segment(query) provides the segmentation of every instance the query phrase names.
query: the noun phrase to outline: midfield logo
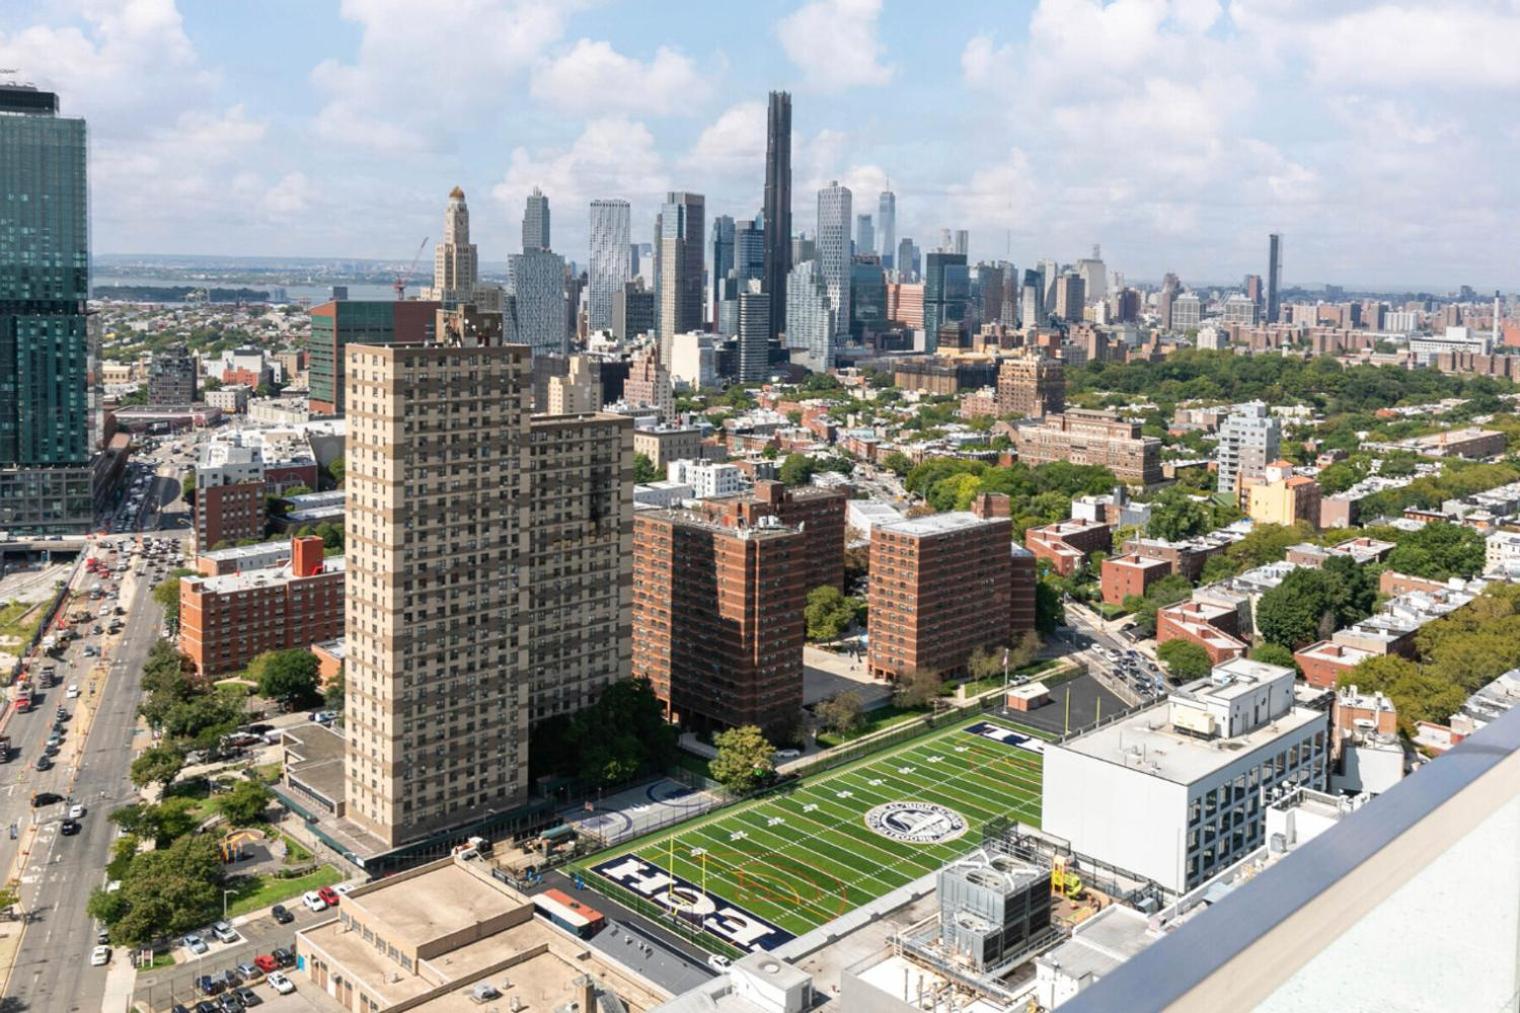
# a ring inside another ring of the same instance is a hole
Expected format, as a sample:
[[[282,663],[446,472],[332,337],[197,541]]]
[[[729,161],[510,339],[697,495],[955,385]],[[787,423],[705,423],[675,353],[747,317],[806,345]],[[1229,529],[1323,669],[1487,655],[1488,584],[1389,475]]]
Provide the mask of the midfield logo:
[[[980,722],[964,728],[965,732],[1008,745],[1014,746],[1038,753],[1043,752],[1043,743],[1027,735],[1021,734],[1004,727],[988,722]]]
[[[597,874],[642,896],[733,945],[752,952],[771,950],[795,938],[793,934],[710,893],[704,893],[698,886],[683,878],[672,875],[659,866],[629,854],[602,863],[592,868]]]
[[[868,828],[891,839],[913,844],[936,844],[956,839],[965,834],[969,828],[965,818],[953,810],[938,804],[914,801],[898,801],[877,806],[865,814],[864,820]]]

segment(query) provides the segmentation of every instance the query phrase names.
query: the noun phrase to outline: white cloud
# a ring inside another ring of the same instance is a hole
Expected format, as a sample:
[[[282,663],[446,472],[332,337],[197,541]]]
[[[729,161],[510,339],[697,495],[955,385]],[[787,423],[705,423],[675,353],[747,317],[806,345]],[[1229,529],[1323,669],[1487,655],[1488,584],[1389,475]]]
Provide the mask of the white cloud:
[[[1012,45],[996,46],[992,36],[983,34],[973,37],[962,51],[961,62],[963,80],[971,88],[985,88],[995,86],[999,78],[1008,72],[1019,55]]]
[[[264,196],[264,204],[270,213],[278,217],[293,218],[303,214],[310,210],[317,201],[317,187],[302,172],[289,172],[284,175],[269,188]]]
[[[682,171],[703,179],[719,178],[719,182],[747,177],[756,178],[763,170],[766,149],[767,105],[762,102],[743,102],[725,109],[717,119],[703,130],[690,150],[678,163]]]
[[[342,143],[392,153],[447,146],[464,116],[499,108],[504,93],[563,35],[567,18],[578,5],[570,0],[459,0],[431,5],[422,13],[412,0],[342,0],[341,15],[360,25],[362,35],[357,58],[351,64],[328,58],[312,70],[312,80],[325,100],[314,121],[319,135]]]
[[[661,46],[648,64],[620,54],[609,43],[582,38],[566,53],[541,63],[532,76],[532,94],[561,109],[581,113],[642,112],[654,114],[689,112],[709,89],[693,61],[675,49]]]
[[[896,69],[881,61],[886,49],[879,39],[877,22],[881,11],[881,0],[814,0],[782,19],[777,26],[777,33],[784,50],[810,86],[823,91],[836,91],[858,86],[878,86],[889,83]]]
[[[1491,9],[1462,9],[1444,4],[1409,7],[1387,5],[1341,16],[1304,30],[1312,73],[1319,82],[1333,85],[1389,87],[1402,90],[1415,86],[1512,89],[1520,86],[1520,12]]]

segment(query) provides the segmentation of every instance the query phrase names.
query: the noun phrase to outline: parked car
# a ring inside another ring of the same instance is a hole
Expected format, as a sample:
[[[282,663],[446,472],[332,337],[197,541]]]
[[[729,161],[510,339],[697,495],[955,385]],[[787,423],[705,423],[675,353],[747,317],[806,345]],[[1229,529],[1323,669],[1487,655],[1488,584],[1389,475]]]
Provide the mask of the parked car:
[[[39,756],[35,762],[35,769],[39,771],[45,771],[52,768],[53,763],[50,757],[45,753]]]
[[[295,992],[295,985],[283,973],[276,971],[269,975],[267,981],[270,986],[279,994],[283,995]]]
[[[198,955],[207,953],[209,948],[205,941],[199,936],[194,934],[187,934],[183,939],[184,946],[192,953]],[[211,979],[203,977],[203,981]]]
[[[202,1000],[196,1003],[195,1013],[220,1013],[219,1007],[214,1003],[208,1000]]]
[[[81,804],[76,804],[71,806],[68,812],[68,819],[75,820],[81,819],[85,816],[87,811],[85,806]]]
[[[215,977],[204,975],[197,980],[197,988],[201,993],[209,996],[217,994],[223,990],[225,986],[219,976]],[[215,1009],[215,1004],[211,1004],[213,1009]]]
[[[236,995],[245,1008],[256,1006],[261,1004],[263,1000],[251,989],[243,987],[236,990]]]
[[[91,957],[91,966],[103,966],[109,963],[111,956],[111,948],[108,946],[98,945],[92,950]]]
[[[293,952],[286,948],[275,948],[271,952],[281,969],[293,966],[295,962],[295,956]]]
[[[264,974],[271,974],[277,971],[280,965],[276,958],[271,954],[260,954],[254,958],[253,964]]]
[[[218,1003],[221,1013],[243,1013],[244,1005],[238,996],[235,991],[227,991],[219,997]]]
[[[302,896],[303,904],[310,910],[315,912],[325,911],[328,905],[324,898],[316,891],[308,891]]]
[[[713,954],[708,957],[707,962],[710,967],[719,972],[725,972],[731,967],[731,959],[720,954]]]
[[[283,905],[277,904],[271,908],[271,915],[276,922],[280,924],[290,924],[294,919],[294,915],[289,912]]]
[[[339,894],[330,887],[322,887],[317,892],[319,897],[328,907],[336,907],[340,902]]]
[[[240,937],[231,924],[225,921],[218,921],[211,926],[212,933],[218,941],[225,943],[230,943],[238,941]]]

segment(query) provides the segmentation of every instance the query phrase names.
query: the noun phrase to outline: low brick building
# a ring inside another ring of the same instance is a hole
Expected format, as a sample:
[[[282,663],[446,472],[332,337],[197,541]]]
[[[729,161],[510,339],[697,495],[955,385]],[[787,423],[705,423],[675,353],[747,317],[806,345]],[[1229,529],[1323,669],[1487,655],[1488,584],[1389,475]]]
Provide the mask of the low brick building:
[[[1341,675],[1353,669],[1362,662],[1377,655],[1367,650],[1329,640],[1322,640],[1294,652],[1294,658],[1307,683],[1322,688],[1334,688]]]
[[[1218,665],[1231,659],[1244,656],[1249,645],[1240,639],[1238,625],[1239,615],[1236,609],[1210,603],[1194,601],[1186,601],[1158,610],[1156,638],[1158,646],[1174,639],[1183,639],[1201,646],[1207,652],[1211,665]]]
[[[1102,599],[1107,605],[1121,606],[1126,598],[1133,596],[1143,596],[1150,586],[1172,572],[1172,565],[1165,560],[1129,553],[1105,559],[1101,568],[1101,585]]]
[[[305,647],[343,635],[345,570],[343,557],[324,558],[322,538],[308,537],[292,540],[289,565],[207,577],[196,576],[180,578],[180,649],[191,659],[199,673],[210,676],[241,670],[259,653]]]
[[[1112,544],[1112,529],[1109,525],[1083,520],[1068,520],[1045,526],[1025,530],[1025,545],[1037,559],[1048,561],[1056,573],[1066,577],[1074,572],[1095,552],[1108,550]]]

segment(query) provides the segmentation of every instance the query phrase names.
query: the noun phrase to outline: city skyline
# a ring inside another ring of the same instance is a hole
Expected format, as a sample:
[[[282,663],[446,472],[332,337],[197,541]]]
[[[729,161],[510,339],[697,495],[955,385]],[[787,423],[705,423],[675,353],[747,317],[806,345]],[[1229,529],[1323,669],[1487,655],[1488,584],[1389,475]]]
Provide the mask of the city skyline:
[[[1520,34],[1520,16],[1475,0],[1431,16],[1405,9],[1316,11],[1302,4],[1049,1],[1014,6],[966,5],[922,27],[910,11],[859,0],[834,0],[731,13],[721,30],[675,16],[652,25],[631,3],[582,12],[521,1],[420,18],[413,6],[372,1],[252,18],[202,4],[147,0],[119,11],[0,8],[0,64],[61,95],[65,113],[91,120],[93,244],[101,252],[402,258],[437,229],[437,197],[457,183],[477,198],[475,232],[483,260],[500,261],[515,250],[523,200],[538,185],[557,207],[556,251],[584,264],[590,200],[630,200],[633,236],[645,236],[666,191],[705,193],[711,214],[750,219],[763,203],[766,91],[794,94],[794,229],[813,232],[813,195],[833,177],[854,191],[864,213],[888,187],[898,195],[896,235],[931,249],[941,228],[970,230],[972,259],[1076,258],[1095,242],[1126,276],[1223,279],[1264,270],[1260,236],[1273,231],[1293,237],[1284,286],[1322,282],[1390,288],[1504,287],[1502,240],[1486,224],[1513,209],[1516,189],[1502,168],[1519,141],[1490,97],[1513,92],[1520,78],[1498,55]],[[433,43],[458,50],[446,71],[416,79],[407,60]],[[1358,60],[1355,81],[1335,54],[1361,37],[1379,41]],[[155,184],[172,170],[177,187],[165,196]],[[732,38],[750,39],[754,52],[736,53]]]

